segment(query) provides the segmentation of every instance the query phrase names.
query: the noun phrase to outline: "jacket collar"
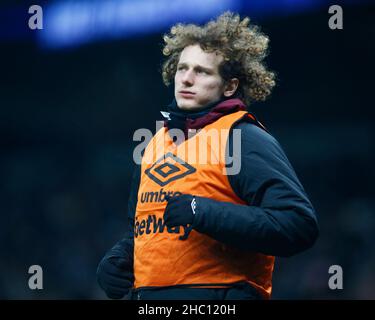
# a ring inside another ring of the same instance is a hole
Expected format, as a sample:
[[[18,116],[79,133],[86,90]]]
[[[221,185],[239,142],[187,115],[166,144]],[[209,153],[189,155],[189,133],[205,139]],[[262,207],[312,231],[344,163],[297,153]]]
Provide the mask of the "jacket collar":
[[[169,130],[177,128],[183,130],[185,134],[185,138],[187,138],[188,129],[193,129],[198,130],[216,121],[223,116],[242,110],[246,110],[246,105],[240,99],[236,98],[229,99],[225,98],[210,104],[198,111],[186,111],[179,109],[175,100],[168,106],[168,112],[161,112],[166,119],[164,125]]]

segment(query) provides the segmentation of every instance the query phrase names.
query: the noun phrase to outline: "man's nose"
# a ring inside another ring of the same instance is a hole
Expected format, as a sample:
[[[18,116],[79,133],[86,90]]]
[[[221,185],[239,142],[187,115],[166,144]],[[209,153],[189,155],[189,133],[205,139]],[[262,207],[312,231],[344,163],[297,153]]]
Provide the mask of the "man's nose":
[[[194,82],[194,75],[192,70],[187,70],[184,74],[182,78],[182,80],[183,84],[192,86]]]

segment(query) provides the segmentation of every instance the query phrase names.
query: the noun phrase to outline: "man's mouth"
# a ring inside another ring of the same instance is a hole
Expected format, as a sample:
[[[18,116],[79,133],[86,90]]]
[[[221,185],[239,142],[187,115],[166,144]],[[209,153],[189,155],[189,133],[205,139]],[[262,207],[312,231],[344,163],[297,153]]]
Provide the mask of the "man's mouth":
[[[190,91],[185,90],[181,90],[180,92],[179,90],[180,95],[184,97],[191,97],[195,95],[196,94]]]

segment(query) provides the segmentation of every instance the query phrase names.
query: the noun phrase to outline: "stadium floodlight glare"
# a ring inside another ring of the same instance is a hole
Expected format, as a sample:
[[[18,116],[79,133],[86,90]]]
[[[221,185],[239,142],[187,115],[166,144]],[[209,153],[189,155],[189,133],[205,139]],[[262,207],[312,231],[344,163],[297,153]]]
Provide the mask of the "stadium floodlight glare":
[[[237,10],[240,4],[240,0],[172,0],[110,0],[104,1],[92,0],[88,1],[82,0],[74,1],[57,1],[47,4],[44,10],[44,30],[38,33],[38,40],[43,47],[54,48],[71,47],[100,40],[133,37],[139,35],[157,32],[167,28],[175,22],[202,22],[227,10]]]

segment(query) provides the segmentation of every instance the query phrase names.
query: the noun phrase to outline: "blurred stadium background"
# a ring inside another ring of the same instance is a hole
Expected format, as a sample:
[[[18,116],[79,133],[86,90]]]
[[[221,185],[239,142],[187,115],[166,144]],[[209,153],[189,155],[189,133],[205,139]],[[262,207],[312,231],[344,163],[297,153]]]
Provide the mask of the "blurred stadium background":
[[[277,259],[274,280],[273,299],[375,299],[375,264],[374,235],[375,231],[374,172],[374,106],[375,8],[371,1],[255,0],[209,0],[69,1],[4,1],[0,2],[0,134],[1,138],[0,181],[0,299],[105,299],[95,280],[96,266],[107,249],[123,236],[130,179],[132,172],[132,133],[140,127],[155,128],[154,119],[160,119],[159,111],[174,97],[172,89],[163,86],[160,76],[162,36],[175,21],[202,23],[226,10],[232,10],[251,17],[271,39],[268,65],[278,73],[278,85],[268,102],[255,104],[250,107],[281,143],[312,201],[319,216],[321,235],[313,249],[289,259]],[[31,291],[28,287],[28,267],[34,264],[42,265],[44,273],[44,289]],[[40,4],[44,11],[44,30],[33,30],[27,28],[30,4]],[[344,30],[328,29],[328,7],[333,4],[341,5],[344,12]],[[344,269],[344,290],[328,289],[328,267],[338,264]]]

